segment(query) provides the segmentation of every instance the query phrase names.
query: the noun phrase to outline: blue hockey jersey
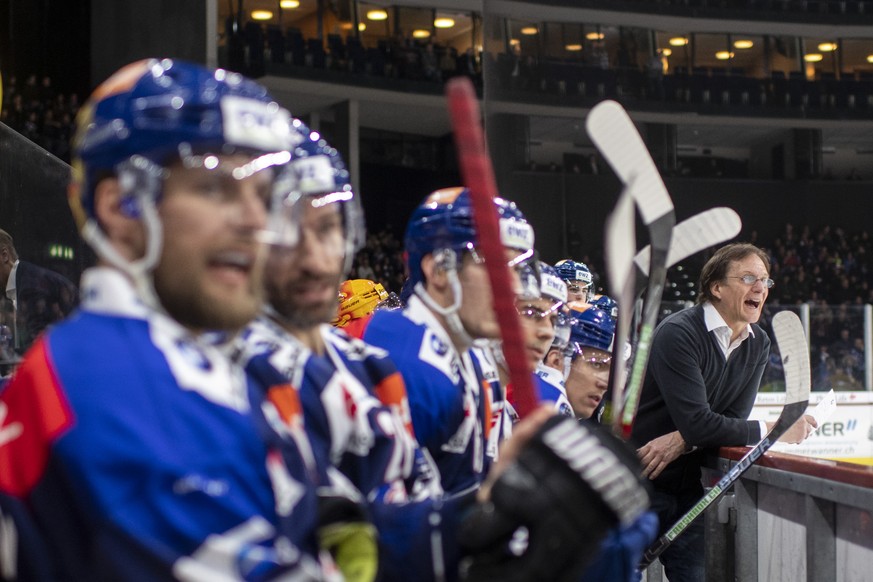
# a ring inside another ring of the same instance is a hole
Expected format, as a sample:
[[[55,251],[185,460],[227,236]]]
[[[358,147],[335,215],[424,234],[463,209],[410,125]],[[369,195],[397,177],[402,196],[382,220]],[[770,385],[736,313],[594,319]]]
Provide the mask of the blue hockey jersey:
[[[447,333],[419,298],[412,296],[405,310],[392,312],[376,311],[365,333],[364,341],[387,350],[401,373],[406,385],[414,431],[419,443],[430,452],[438,466],[444,490],[450,494],[467,491],[478,486],[489,469],[492,459],[486,452],[492,419],[492,389],[469,350],[459,354],[451,342]]]
[[[535,371],[535,376],[539,390],[541,401],[554,403],[555,408],[558,413],[573,418],[575,417],[572,407],[567,397],[564,382],[563,374],[559,371],[540,363]]]
[[[295,390],[285,383],[268,385],[255,382],[214,348],[192,336],[170,318],[145,308],[121,273],[110,269],[91,269],[83,276],[83,309],[42,337],[30,351],[0,398],[0,492],[24,500],[48,546],[57,570],[74,579],[175,580],[258,580],[293,573],[304,579],[320,579],[334,571],[320,558],[316,540],[318,463],[303,428],[302,408]]]

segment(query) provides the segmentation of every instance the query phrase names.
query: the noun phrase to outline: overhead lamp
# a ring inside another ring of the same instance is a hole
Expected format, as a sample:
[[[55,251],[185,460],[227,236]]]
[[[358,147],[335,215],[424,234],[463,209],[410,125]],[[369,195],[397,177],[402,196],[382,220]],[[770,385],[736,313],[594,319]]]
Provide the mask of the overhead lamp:
[[[811,53],[804,55],[804,61],[812,63],[822,61],[823,55],[819,53]]]
[[[590,32],[586,34],[586,39],[591,40],[602,40],[605,38],[605,34],[601,32]]]
[[[365,31],[367,27],[365,23],[361,22],[358,25],[358,30],[361,31]]]
[[[369,20],[378,21],[382,21],[387,19],[388,15],[387,11],[380,9],[375,9],[367,12],[366,16]]]
[[[282,9],[292,9],[299,8],[300,4],[299,0],[280,0],[279,5]]]
[[[685,46],[689,43],[689,39],[686,37],[674,37],[669,39],[669,45],[678,47],[681,46]]]
[[[437,28],[444,28],[442,29],[452,28],[455,24],[455,20],[451,18],[445,17],[441,17],[434,20],[434,26]]]
[[[672,55],[672,49],[668,48],[665,48],[661,49],[661,54],[664,56],[668,57]]]
[[[581,51],[583,47],[582,46],[581,44],[567,44],[565,47],[566,50],[572,52],[576,52]]]
[[[715,58],[719,60],[728,60],[734,57],[734,53],[729,51],[719,51],[715,53]]]
[[[520,32],[524,35],[528,35],[528,36],[537,34],[538,30],[535,26],[527,26],[522,28],[521,28]]]
[[[869,55],[867,55],[866,59],[868,63],[873,63],[873,54]]]
[[[823,52],[832,52],[837,50],[837,43],[826,42],[818,44],[818,49]]]
[[[520,40],[515,38],[513,38],[509,40],[510,47],[511,46],[515,46],[520,45]]]
[[[264,21],[272,19],[273,15],[272,11],[266,10],[255,10],[251,12],[251,17],[253,20]]]
[[[424,29],[417,29],[412,32],[413,38],[419,39],[423,39],[431,37],[431,31]]]
[[[736,49],[747,49],[751,48],[755,45],[752,40],[745,39],[736,40],[733,44]]]

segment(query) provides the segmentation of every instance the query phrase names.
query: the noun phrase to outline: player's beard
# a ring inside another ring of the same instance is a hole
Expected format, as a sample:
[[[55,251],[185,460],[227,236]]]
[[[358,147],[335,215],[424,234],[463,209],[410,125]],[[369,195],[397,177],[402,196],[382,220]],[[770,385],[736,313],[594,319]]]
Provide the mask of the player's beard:
[[[156,271],[154,279],[155,290],[160,301],[167,313],[188,329],[203,331],[207,330],[236,331],[241,329],[258,315],[261,309],[264,298],[262,268],[255,268],[250,275],[248,287],[229,296],[220,296],[214,293],[193,274],[187,276],[161,277]]]
[[[324,323],[328,323],[336,317],[337,309],[337,295],[342,278],[340,273],[329,275],[315,275],[304,273],[283,286],[271,277],[267,275],[265,283],[267,291],[267,297],[274,310],[283,318],[285,324],[295,329],[305,330]],[[300,300],[299,288],[308,284],[319,284],[329,287],[331,291],[330,295],[316,301],[305,302]]]

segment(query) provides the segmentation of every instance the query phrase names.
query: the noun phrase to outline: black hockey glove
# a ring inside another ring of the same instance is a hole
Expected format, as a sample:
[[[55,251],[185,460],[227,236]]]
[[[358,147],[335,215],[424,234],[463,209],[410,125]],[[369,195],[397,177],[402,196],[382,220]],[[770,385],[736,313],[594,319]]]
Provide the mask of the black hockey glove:
[[[527,581],[532,580],[576,581],[584,568],[593,558],[610,528],[631,523],[649,506],[649,500],[636,456],[627,445],[596,425],[559,416],[549,419],[492,486],[490,501],[476,506],[460,526],[459,541],[467,555],[462,574],[469,580]]]

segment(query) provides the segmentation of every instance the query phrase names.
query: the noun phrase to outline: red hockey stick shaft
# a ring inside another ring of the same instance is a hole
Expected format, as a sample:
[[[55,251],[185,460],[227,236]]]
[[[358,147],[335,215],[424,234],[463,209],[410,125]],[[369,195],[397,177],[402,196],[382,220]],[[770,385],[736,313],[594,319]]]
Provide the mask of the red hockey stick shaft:
[[[456,77],[447,82],[446,91],[463,183],[470,190],[479,247],[484,257],[491,287],[492,303],[501,332],[504,356],[507,363],[517,411],[522,419],[538,405],[532,380],[532,374],[527,365],[521,326],[515,304],[515,296],[503,246],[501,242],[498,217],[493,200],[497,195],[496,181],[481,125],[478,102],[472,82],[467,77]]]

